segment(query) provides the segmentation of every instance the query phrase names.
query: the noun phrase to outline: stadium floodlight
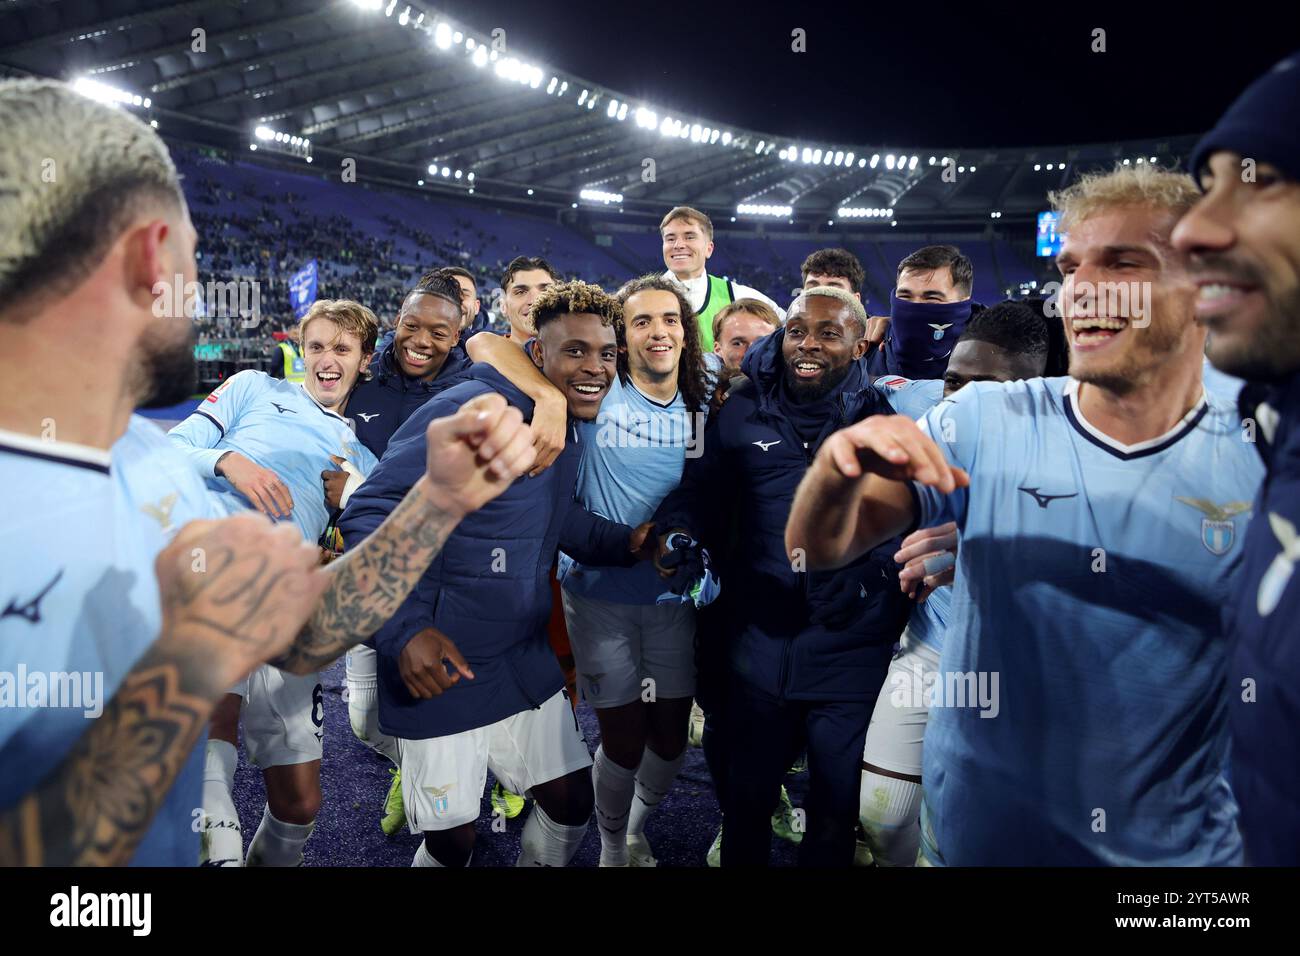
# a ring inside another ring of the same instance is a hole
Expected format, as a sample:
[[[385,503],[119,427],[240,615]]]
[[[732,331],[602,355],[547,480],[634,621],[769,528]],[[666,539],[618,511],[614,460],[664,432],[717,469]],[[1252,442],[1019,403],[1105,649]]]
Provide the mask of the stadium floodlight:
[[[709,136],[709,143],[712,144],[716,143],[720,137],[721,133],[718,129],[711,129]]]
[[[1035,164],[1033,168],[1035,172],[1036,171],[1040,171],[1041,169],[1041,164]]]
[[[155,129],[159,128],[158,127],[158,122],[154,119],[150,119],[150,126]],[[310,162],[310,157],[308,157],[308,161]]]
[[[406,26],[409,21],[411,8],[408,4],[399,16],[398,21],[400,26]]]
[[[913,155],[910,160],[908,167],[909,170],[914,170],[919,162],[919,156]]]
[[[862,168],[866,166],[867,162],[866,157],[861,157],[863,158],[859,158],[858,163],[859,168]]]
[[[1150,164],[1155,164],[1158,162],[1157,157],[1153,156],[1149,159]],[[147,106],[147,102],[146,100],[146,104]]]
[[[115,86],[85,77],[80,77],[73,82],[73,90],[87,97],[108,105],[122,105],[147,108],[151,107],[151,100],[128,92]]]
[[[487,47],[479,45],[472,53],[471,61],[475,67],[481,68],[485,66],[488,61]]]
[[[567,91],[568,87],[568,81],[562,81],[557,96],[562,96]]]
[[[895,167],[895,156],[892,154],[888,154],[886,157],[886,165],[889,170],[893,170]]]
[[[844,159],[844,155],[843,151],[836,151],[834,154],[833,164],[837,166],[842,166]]]
[[[1135,160],[1137,164],[1143,164],[1146,162],[1145,161],[1144,157],[1139,157]]]
[[[574,202],[575,203],[571,203],[571,208],[575,209],[578,208],[578,203]]]
[[[737,213],[741,215],[751,215],[780,217],[789,216],[793,210],[792,206],[787,205],[765,204],[742,203],[737,206]]]
[[[474,194],[475,191],[472,187],[468,189],[468,194]]]
[[[1046,171],[1052,171],[1055,165],[1051,163],[1047,163],[1045,167]]]
[[[460,44],[464,38],[464,34],[460,31],[456,31],[453,35],[453,42],[456,44]]]
[[[385,16],[390,18],[396,6],[396,0],[391,0],[386,9],[385,10]]]
[[[549,95],[553,94],[558,85],[558,78],[552,75],[546,89],[546,93]]]
[[[722,145],[727,146],[733,141],[733,137],[730,131],[722,131],[721,138]]]
[[[543,74],[541,68],[533,66],[531,69],[529,80],[529,84],[532,89],[536,89],[540,87],[542,76]]]
[[[432,176],[438,174],[438,169],[436,165],[430,164],[427,169],[428,174]]]
[[[936,157],[930,156],[928,159],[928,166],[932,166],[936,164]]]
[[[897,220],[894,220],[890,222],[891,227],[896,227],[898,224]]]
[[[588,110],[593,109],[597,102],[598,97],[593,96],[587,100],[587,106]]]
[[[449,177],[450,173],[449,167],[443,166],[441,169],[441,174],[444,178]]]
[[[527,195],[531,196],[534,195],[534,190],[530,187],[527,191]]]
[[[854,153],[850,151],[846,153],[845,158],[844,165],[847,167],[852,167],[854,158]]]
[[[250,143],[249,147],[251,152],[252,151],[256,151],[258,147],[256,143]]]
[[[684,140],[688,139],[691,131],[689,126],[684,124],[679,124],[678,134],[680,139]]]
[[[870,167],[874,169],[878,165],[880,157],[879,154],[873,154],[873,155],[870,161]]]
[[[420,180],[417,180],[417,185],[420,186],[424,186],[426,181],[422,179],[418,179]]]
[[[698,124],[692,124],[690,131],[690,138],[692,142],[700,142],[703,137],[703,132],[701,126]]]
[[[463,173],[461,169],[456,169],[453,174],[454,178],[458,180],[462,178]]]
[[[971,166],[970,168],[970,172],[972,172],[972,173],[976,171],[976,167],[975,166]]]
[[[617,116],[618,121],[624,121],[628,113],[628,105],[624,103],[620,105],[620,107]]]
[[[354,5],[364,10],[371,11],[377,11],[383,7],[382,0],[353,0]]]
[[[812,161],[812,151],[810,147],[803,147],[801,154],[801,159],[803,163],[807,164]]]
[[[477,44],[475,39],[472,37],[468,37],[465,42],[465,44],[467,51],[473,51],[476,47]]]
[[[821,162],[822,154],[822,150],[818,148],[813,151],[812,158],[812,164],[818,164]]]
[[[1126,158],[1122,160],[1122,164],[1126,166],[1130,165],[1130,160]]]
[[[612,119],[616,116],[618,109],[618,100],[615,98],[611,98],[607,108],[607,116]]]
[[[580,199],[587,201],[598,202],[606,204],[623,202],[623,195],[596,189],[586,188],[580,190]]]
[[[453,32],[449,24],[443,21],[436,24],[434,31],[434,41],[436,46],[440,49],[445,50],[451,47],[453,40]]]
[[[760,140],[755,150],[755,154],[761,154],[763,149],[765,145],[765,141]],[[784,158],[784,151],[782,151],[782,158]]]
[[[275,135],[275,131],[263,125],[259,125],[254,129],[254,134],[257,139],[264,141],[274,139]]]

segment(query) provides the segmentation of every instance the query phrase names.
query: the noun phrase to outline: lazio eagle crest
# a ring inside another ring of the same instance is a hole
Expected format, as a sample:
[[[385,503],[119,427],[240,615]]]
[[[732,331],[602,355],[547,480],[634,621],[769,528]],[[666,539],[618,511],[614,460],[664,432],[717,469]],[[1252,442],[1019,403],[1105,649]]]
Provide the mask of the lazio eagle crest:
[[[1201,542],[1215,556],[1220,556],[1230,551],[1235,539],[1235,523],[1232,519],[1236,516],[1251,511],[1251,503],[1240,501],[1227,503],[1221,506],[1207,499],[1175,496],[1175,500],[1201,511],[1204,516],[1201,525]]]

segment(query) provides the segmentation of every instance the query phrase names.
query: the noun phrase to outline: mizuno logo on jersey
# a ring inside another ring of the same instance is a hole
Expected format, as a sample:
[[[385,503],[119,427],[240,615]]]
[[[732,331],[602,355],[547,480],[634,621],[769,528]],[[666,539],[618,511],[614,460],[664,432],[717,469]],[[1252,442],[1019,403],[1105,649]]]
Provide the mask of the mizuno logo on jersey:
[[[1231,548],[1235,539],[1235,523],[1231,518],[1251,511],[1251,503],[1242,501],[1232,502],[1220,506],[1207,499],[1175,496],[1175,500],[1201,511],[1204,516],[1201,525],[1201,542],[1215,556],[1226,554]]]
[[[166,533],[172,530],[171,513],[178,499],[178,493],[174,492],[163,497],[155,504],[147,503],[141,506],[141,511],[158,521],[162,533]]]
[[[358,417],[367,423],[378,416],[381,413],[358,413]]]
[[[1041,509],[1046,509],[1051,501],[1056,500],[1076,497],[1077,493],[1058,495],[1042,494],[1037,487],[1030,488],[1026,487],[1019,487],[1018,490],[1029,494],[1035,501]]]
[[[32,624],[38,624],[42,620],[40,603],[61,578],[65,569],[60,569],[53,578],[35,597],[20,605],[16,603],[17,599],[12,597],[0,615],[0,619],[12,616],[20,617]]]
[[[1268,516],[1269,525],[1281,549],[1262,577],[1257,592],[1257,611],[1261,617],[1267,617],[1275,610],[1292,578],[1296,562],[1300,560],[1300,535],[1292,522],[1278,514],[1270,512]]]
[[[274,402],[270,403],[276,408],[278,412],[282,414],[287,413],[292,413],[296,414],[296,410],[291,409]]]
[[[758,447],[765,452],[775,445],[781,443],[781,440],[777,440],[768,442],[764,442],[760,440],[753,442],[752,444]]]

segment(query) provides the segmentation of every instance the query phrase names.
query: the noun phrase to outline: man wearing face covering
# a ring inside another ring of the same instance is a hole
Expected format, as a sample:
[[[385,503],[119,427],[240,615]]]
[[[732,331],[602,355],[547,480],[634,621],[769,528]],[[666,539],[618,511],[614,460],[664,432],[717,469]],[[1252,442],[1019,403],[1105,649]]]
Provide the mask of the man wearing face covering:
[[[890,321],[883,341],[866,359],[868,372],[873,378],[885,375],[894,375],[912,379],[941,379],[945,373],[949,355],[974,310],[982,308],[970,301],[973,278],[973,263],[954,245],[930,245],[917,250],[899,262],[895,288],[890,298]]]

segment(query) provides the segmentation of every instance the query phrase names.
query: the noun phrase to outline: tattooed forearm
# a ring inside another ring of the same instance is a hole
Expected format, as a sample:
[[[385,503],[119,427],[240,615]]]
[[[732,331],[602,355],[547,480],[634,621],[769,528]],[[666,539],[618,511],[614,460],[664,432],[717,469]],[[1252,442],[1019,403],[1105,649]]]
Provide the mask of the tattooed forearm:
[[[164,639],[154,646],[125,679],[106,708],[44,782],[13,807],[0,812],[0,866],[114,866],[129,860],[195,745],[216,701],[225,690],[209,659]]]
[[[292,673],[309,673],[320,669],[377,631],[402,605],[460,520],[434,504],[423,490],[428,478],[421,478],[383,523],[354,550],[346,553],[327,567],[335,579],[323,596],[314,614],[287,654],[271,663]]]

